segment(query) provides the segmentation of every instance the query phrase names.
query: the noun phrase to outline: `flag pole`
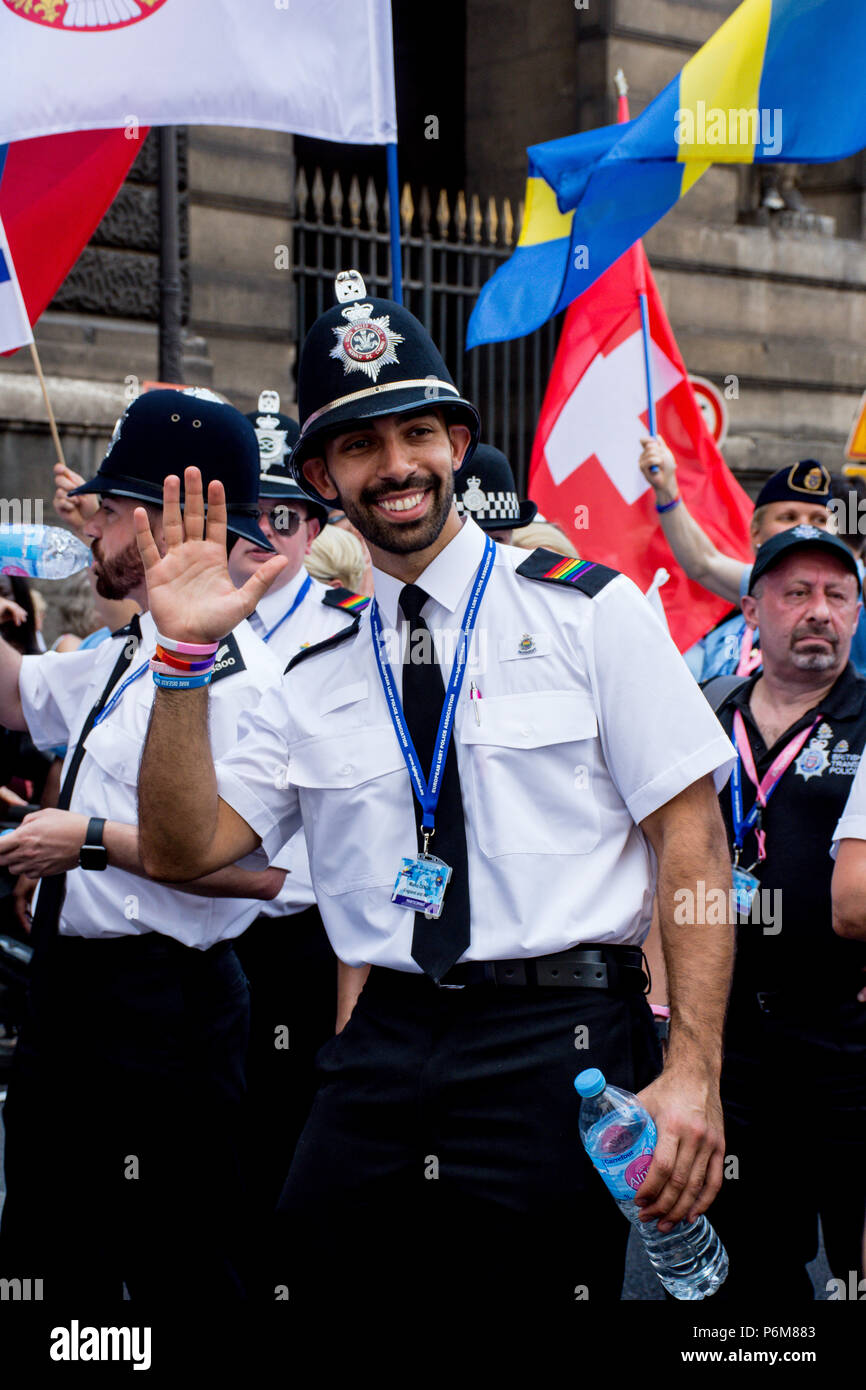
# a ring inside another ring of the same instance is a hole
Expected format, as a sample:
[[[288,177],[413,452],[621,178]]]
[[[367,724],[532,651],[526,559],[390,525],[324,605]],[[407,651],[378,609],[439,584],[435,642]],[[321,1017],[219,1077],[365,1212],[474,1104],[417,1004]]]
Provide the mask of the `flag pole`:
[[[386,144],[386,152],[389,204],[389,221],[391,264],[391,297],[396,303],[403,304],[402,279],[402,255],[400,233],[399,184],[398,173],[397,148],[396,142]]]
[[[640,311],[647,399],[648,427],[650,435],[656,436],[656,415],[652,376],[651,339],[649,324],[648,299],[646,288],[645,262],[643,254],[642,242],[638,240],[632,250]],[[627,97],[628,85],[623,71],[620,67],[615,74],[614,79],[618,94],[618,122],[623,123],[630,119]]]
[[[50,431],[56,450],[58,462],[65,468],[66,462],[62,447],[56,422],[47,389],[38,352],[35,341],[31,341],[29,345],[32,358],[39,382],[48,417]]]

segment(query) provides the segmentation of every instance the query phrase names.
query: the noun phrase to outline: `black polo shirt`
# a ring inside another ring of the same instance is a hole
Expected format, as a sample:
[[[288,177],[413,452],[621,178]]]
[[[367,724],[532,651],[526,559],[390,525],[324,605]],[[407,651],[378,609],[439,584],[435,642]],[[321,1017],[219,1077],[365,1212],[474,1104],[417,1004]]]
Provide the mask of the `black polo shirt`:
[[[760,780],[793,736],[810,725],[820,711],[818,724],[775,788],[763,813],[767,858],[753,870],[763,890],[780,890],[780,909],[775,924],[739,919],[733,998],[743,991],[795,990],[801,993],[854,996],[866,982],[866,943],[840,939],[832,930],[831,885],[833,862],[829,854],[834,831],[846,803],[866,740],[866,682],[849,663],[825,698],[794,724],[768,749],[752,717],[748,702],[760,671],[730,695],[719,708],[718,717],[732,740],[734,711],[740,709]],[[733,821],[730,781],[719,796],[729,842],[733,847]],[[748,869],[757,858],[757,840],[753,829],[746,834],[739,862]],[[741,779],[744,816],[755,802],[755,788],[743,771]]]

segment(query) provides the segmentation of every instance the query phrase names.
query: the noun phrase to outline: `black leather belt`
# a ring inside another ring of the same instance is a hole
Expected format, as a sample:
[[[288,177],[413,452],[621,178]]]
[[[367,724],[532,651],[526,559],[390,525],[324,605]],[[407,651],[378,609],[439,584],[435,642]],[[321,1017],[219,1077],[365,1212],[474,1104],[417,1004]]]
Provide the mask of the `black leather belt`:
[[[601,989],[621,993],[645,993],[649,987],[649,981],[643,969],[643,953],[639,947],[615,946],[568,948],[564,951],[539,957],[485,962],[464,962],[453,966],[440,981],[441,986],[454,987],[481,984],[493,984],[500,987],[535,986]]]

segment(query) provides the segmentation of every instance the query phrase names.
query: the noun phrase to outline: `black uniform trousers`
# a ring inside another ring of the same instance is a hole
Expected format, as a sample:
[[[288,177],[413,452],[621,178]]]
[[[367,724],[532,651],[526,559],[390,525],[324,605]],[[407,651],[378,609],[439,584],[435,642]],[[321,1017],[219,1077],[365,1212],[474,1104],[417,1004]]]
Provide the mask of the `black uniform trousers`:
[[[243,1066],[248,1034],[248,988],[234,953],[226,942],[203,952],[187,948],[160,934],[96,940],[54,936],[34,956],[27,1016],[20,1035],[4,1111],[6,1198],[0,1230],[0,1274],[44,1279],[44,1299],[84,1307],[82,1300],[122,1300],[124,1282],[132,1299],[182,1306],[244,1295],[247,1229],[240,1160],[240,1128],[244,1090]]]
[[[247,1089],[244,1148],[253,1214],[257,1272],[263,1281],[262,1294],[270,1301],[273,1297],[268,1270],[276,1204],[290,1167],[297,1142],[308,1117],[318,1084],[316,1057],[320,1048],[335,1034],[337,999],[337,962],[316,906],[294,914],[280,917],[260,916],[236,942],[236,951],[250,986],[250,1036],[246,1067]]]
[[[620,1298],[629,1227],[584,1153],[578,1131],[579,1101],[572,1083],[579,1070],[599,1065],[611,1082],[637,1092],[661,1070],[661,1055],[646,999],[584,988],[468,986],[460,989],[439,988],[427,978],[374,967],[347,1027],[319,1053],[321,1084],[282,1195],[279,1212],[280,1257],[275,1278],[296,1306],[349,1307],[380,1314],[401,1303],[423,1317],[435,1307],[449,1313],[539,1304],[549,1311]]]
[[[725,1121],[728,1175],[709,1215],[729,1253],[729,1276],[716,1298],[755,1304],[813,1300],[813,1287],[805,1266],[818,1254],[818,1219],[820,1215],[827,1259],[833,1275],[847,1283],[852,1270],[862,1277],[862,1248],[866,1210],[866,1006],[851,998],[844,1003],[768,1002],[769,1013],[763,1013],[754,997],[733,996],[727,1028],[721,1090]]]

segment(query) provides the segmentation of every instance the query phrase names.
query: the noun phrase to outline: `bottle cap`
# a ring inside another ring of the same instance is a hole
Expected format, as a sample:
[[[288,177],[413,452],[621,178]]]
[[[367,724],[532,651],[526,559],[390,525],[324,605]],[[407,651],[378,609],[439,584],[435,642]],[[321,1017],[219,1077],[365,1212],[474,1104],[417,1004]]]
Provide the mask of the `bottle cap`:
[[[575,1089],[584,1098],[592,1097],[599,1094],[605,1089],[606,1081],[603,1073],[597,1068],[590,1068],[579,1073],[574,1082]]]

